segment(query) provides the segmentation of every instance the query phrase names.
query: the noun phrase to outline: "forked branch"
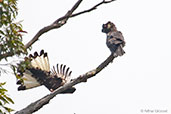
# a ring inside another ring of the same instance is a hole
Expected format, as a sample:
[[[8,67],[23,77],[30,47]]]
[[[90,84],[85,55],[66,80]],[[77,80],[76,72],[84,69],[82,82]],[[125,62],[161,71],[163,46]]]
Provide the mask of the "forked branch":
[[[26,49],[33,45],[39,38],[42,35],[47,32],[51,30],[60,28],[61,27],[65,24],[66,24],[67,20],[72,17],[75,17],[82,14],[90,12],[96,9],[98,9],[96,8],[103,4],[111,3],[112,2],[116,0],[110,0],[108,1],[104,0],[101,2],[97,4],[91,8],[74,14],[72,13],[76,10],[83,0],[78,0],[72,8],[63,16],[54,21],[53,23],[39,30],[35,36],[27,43],[24,46]],[[0,56],[0,60],[4,58],[6,58],[14,55],[14,53],[4,53],[6,54],[1,54]]]
[[[52,24],[45,27],[38,31],[38,32],[25,46],[25,48],[28,48],[34,43],[38,40],[41,35],[53,29],[57,29],[64,25],[65,23],[66,25],[66,23],[69,18],[77,16],[82,14],[87,13],[96,9],[98,9],[96,8],[103,4],[111,3],[112,2],[116,0],[111,0],[107,1],[103,0],[103,1],[97,4],[91,8],[87,10],[86,10],[73,14],[72,13],[76,10],[83,0],[78,0],[75,4],[71,9],[72,10],[70,10],[63,16],[54,21]]]

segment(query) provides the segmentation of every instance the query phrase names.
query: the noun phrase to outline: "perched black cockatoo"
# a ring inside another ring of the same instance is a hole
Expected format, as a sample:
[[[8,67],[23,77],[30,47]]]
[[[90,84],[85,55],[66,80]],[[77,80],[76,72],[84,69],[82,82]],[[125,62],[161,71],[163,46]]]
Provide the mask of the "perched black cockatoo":
[[[124,37],[123,36],[121,32],[117,30],[116,26],[111,22],[110,21],[108,22],[107,23],[102,25],[102,32],[106,33],[107,35],[106,43],[107,47],[108,47],[115,57],[120,56],[122,56],[125,52],[123,49],[123,48],[125,45]]]
[[[56,69],[54,66],[50,72],[50,67],[47,53],[44,52],[44,50],[41,50],[40,55],[36,52],[35,51],[34,55],[30,54],[28,58],[27,56],[24,61],[20,62],[20,64],[18,64],[18,66],[17,70],[19,79],[18,78],[17,84],[19,84],[18,90],[25,90],[43,85],[51,91],[51,92],[69,82],[70,82],[70,78],[72,71],[70,71],[70,68],[65,65],[62,64],[60,65],[57,64]],[[76,89],[73,87],[70,88],[60,93],[73,93]]]

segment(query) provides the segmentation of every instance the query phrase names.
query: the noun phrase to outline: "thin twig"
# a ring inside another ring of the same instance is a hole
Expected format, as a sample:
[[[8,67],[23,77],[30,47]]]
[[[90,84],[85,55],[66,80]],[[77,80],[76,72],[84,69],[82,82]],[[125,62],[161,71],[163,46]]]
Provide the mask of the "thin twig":
[[[111,3],[112,2],[117,0],[113,0],[107,1],[104,0],[101,2],[89,9],[76,13],[70,16],[73,17],[86,13],[87,13],[96,9],[98,9],[96,8],[103,4]]]

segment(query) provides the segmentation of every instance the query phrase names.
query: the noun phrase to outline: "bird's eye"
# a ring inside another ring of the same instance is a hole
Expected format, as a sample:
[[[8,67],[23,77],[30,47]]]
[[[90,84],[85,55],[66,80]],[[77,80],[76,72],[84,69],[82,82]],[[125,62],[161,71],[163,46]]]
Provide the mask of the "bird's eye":
[[[103,28],[106,28],[107,27],[106,24],[103,24]]]

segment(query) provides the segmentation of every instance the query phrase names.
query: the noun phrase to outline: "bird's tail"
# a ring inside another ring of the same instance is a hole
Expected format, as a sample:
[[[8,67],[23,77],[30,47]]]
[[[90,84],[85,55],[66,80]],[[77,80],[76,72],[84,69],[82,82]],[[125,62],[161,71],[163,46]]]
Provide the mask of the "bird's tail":
[[[115,57],[124,55],[125,53],[125,52],[122,47],[121,44],[120,47],[119,45],[117,49],[114,53],[114,55]]]

